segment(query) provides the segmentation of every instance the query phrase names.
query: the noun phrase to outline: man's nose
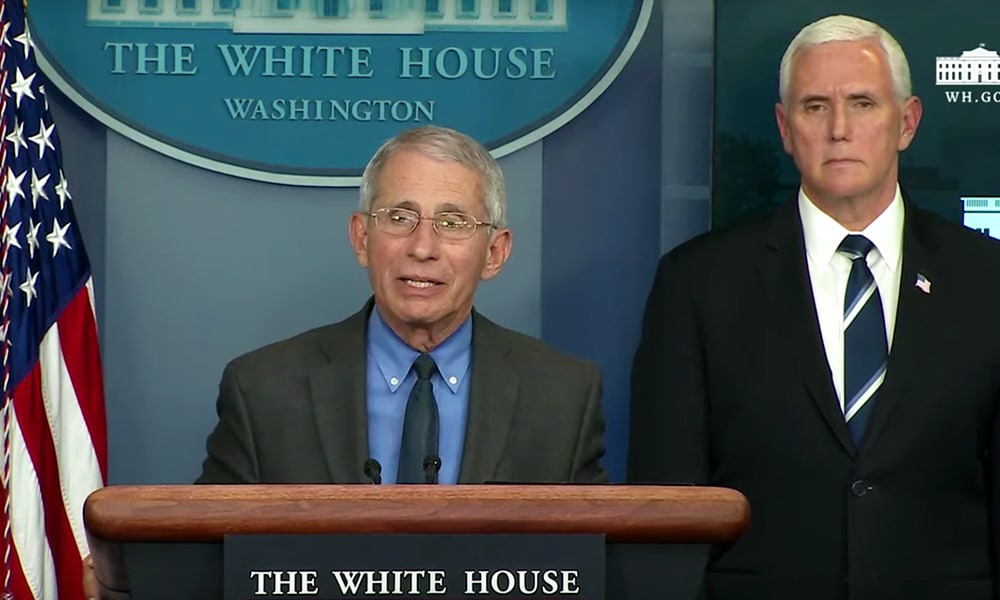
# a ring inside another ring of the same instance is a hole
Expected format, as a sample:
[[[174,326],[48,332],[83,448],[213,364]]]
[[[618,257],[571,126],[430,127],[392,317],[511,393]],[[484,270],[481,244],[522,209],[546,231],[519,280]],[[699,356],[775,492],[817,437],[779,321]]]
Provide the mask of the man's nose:
[[[435,258],[439,252],[440,244],[440,237],[434,229],[432,220],[427,218],[421,218],[416,227],[409,237],[410,245],[410,254],[419,259],[424,260]]]
[[[850,119],[846,105],[842,103],[834,103],[831,107],[830,120],[830,138],[835,141],[848,139],[850,135],[850,127],[851,129]]]

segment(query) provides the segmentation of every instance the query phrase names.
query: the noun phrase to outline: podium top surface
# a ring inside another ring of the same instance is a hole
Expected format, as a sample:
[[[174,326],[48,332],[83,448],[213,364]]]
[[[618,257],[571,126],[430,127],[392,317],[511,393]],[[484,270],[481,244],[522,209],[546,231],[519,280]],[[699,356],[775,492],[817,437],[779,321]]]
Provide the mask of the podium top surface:
[[[411,485],[186,485],[110,486],[96,491],[85,501],[84,520],[90,537],[109,542],[218,541],[228,534],[407,533],[602,533],[612,542],[655,543],[721,543],[735,540],[748,524],[749,508],[746,498],[737,491],[724,488],[691,486],[547,485]]]

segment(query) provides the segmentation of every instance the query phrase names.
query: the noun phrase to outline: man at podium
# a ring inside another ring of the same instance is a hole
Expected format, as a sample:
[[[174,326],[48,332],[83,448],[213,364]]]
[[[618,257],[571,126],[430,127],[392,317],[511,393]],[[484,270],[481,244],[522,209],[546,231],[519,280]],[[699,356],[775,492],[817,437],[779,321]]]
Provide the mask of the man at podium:
[[[483,146],[461,132],[429,125],[403,132],[381,146],[365,169],[360,190],[360,206],[349,222],[349,236],[359,263],[368,270],[373,296],[360,311],[344,320],[255,350],[230,362],[223,373],[217,405],[219,421],[207,440],[207,454],[198,483],[482,483],[488,481],[555,483],[594,483],[608,480],[599,460],[604,455],[600,373],[594,364],[565,355],[539,341],[495,324],[472,308],[478,282],[496,277],[511,253],[512,235],[506,224],[505,186],[499,165]],[[89,598],[97,595],[92,560],[86,557],[83,586]]]
[[[599,461],[604,452],[600,373],[593,364],[564,355],[541,342],[495,324],[472,308],[478,282],[498,275],[511,252],[512,235],[506,224],[505,188],[500,167],[481,144],[454,130],[430,126],[405,131],[380,147],[363,172],[359,210],[350,217],[349,236],[359,264],[368,270],[373,296],[360,311],[344,320],[253,351],[232,361],[223,372],[217,406],[219,421],[209,437],[200,483],[479,483],[492,480],[589,483],[607,479]]]

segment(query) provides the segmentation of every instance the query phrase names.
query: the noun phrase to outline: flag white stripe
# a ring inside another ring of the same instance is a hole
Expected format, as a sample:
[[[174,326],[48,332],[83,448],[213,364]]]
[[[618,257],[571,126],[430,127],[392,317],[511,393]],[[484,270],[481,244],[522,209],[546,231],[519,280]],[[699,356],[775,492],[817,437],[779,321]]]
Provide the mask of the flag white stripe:
[[[43,503],[39,484],[32,460],[25,443],[13,404],[11,404],[11,457],[10,514],[11,536],[19,557],[24,577],[36,600],[50,600],[42,595],[41,590],[57,590],[54,560],[46,536]]]
[[[96,453],[61,351],[58,326],[55,322],[42,339],[39,350],[39,360],[42,397],[55,449],[63,503],[81,558],[89,552],[82,515],[82,507],[87,496],[101,486],[100,473]]]
[[[95,328],[97,327],[96,304],[94,291],[93,278],[89,276],[86,283],[86,289],[88,294],[90,307],[94,320]]]

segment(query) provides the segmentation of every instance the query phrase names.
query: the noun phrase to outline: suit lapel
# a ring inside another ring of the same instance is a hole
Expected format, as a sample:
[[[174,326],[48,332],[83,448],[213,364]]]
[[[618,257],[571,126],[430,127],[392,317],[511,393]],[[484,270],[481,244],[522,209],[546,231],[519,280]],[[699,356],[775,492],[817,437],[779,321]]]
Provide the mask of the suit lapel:
[[[788,377],[802,379],[802,383],[834,436],[849,455],[854,456],[855,448],[836,395],[819,328],[808,270],[801,221],[799,216],[797,202],[793,200],[780,208],[773,216],[768,236],[769,251],[762,270],[765,287],[778,322],[783,323],[784,343],[779,345],[787,353],[781,363],[789,365]]]
[[[892,345],[889,356],[885,381],[873,400],[872,415],[865,434],[863,448],[869,448],[889,422],[890,416],[905,394],[907,387],[919,377],[913,375],[924,372],[924,361],[931,355],[926,351],[925,332],[928,325],[935,322],[934,313],[936,296],[924,292],[915,285],[918,272],[932,282],[940,270],[938,258],[938,245],[916,208],[907,202],[904,225],[902,262],[896,319]]]
[[[473,311],[472,372],[468,416],[459,483],[481,483],[494,478],[500,461],[503,455],[510,426],[518,402],[519,374],[505,361],[510,349],[505,345],[498,343],[494,325]]]
[[[362,483],[366,481],[362,467],[368,455],[366,396],[366,324],[372,305],[370,300],[365,308],[351,317],[333,334],[321,340],[320,345],[330,361],[326,365],[313,371],[309,376],[309,380],[318,436],[326,460],[332,483]]]

